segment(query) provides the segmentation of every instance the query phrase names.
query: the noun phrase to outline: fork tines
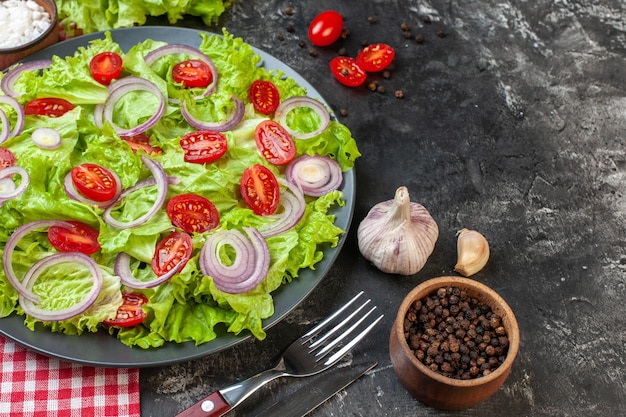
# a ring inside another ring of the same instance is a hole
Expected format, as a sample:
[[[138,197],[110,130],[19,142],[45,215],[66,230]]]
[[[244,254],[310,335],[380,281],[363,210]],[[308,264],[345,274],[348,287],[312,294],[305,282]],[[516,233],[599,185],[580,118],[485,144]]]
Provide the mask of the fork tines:
[[[341,348],[328,357],[323,365],[329,365],[338,361],[355,345],[383,318],[383,314],[366,322],[366,319],[376,310],[376,306],[372,306],[367,312],[362,313],[371,301],[370,299],[365,300],[362,304],[355,306],[356,308],[348,314],[350,307],[363,295],[363,291],[361,291],[343,306],[314,327],[305,334],[300,337],[303,344],[311,342],[308,346],[311,351],[316,351],[316,357],[318,362],[333,352],[334,348],[340,346]],[[360,331],[352,336],[358,328]],[[343,319],[344,312],[348,315]],[[337,336],[334,335],[342,331],[344,331]]]

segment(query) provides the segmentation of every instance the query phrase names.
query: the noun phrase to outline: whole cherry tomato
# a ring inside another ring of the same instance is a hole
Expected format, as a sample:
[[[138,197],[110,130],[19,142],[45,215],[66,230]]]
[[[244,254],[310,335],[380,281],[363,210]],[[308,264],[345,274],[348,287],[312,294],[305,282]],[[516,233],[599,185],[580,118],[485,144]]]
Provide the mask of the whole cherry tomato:
[[[343,18],[340,13],[332,10],[327,10],[319,14],[314,18],[309,27],[308,34],[310,41],[317,46],[328,46],[335,42],[341,35],[343,28]]]

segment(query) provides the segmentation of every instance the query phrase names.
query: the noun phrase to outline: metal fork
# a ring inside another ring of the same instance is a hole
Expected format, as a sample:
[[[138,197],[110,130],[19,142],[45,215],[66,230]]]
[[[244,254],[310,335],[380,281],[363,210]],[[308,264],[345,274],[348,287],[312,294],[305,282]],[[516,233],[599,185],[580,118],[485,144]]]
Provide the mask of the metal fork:
[[[265,384],[279,377],[304,377],[314,375],[331,367],[341,359],[382,319],[383,315],[367,320],[370,315],[376,310],[376,306],[372,306],[368,311],[363,312],[370,302],[369,298],[350,313],[349,309],[364,292],[360,292],[343,306],[292,343],[284,352],[275,366],[243,381],[213,392],[189,408],[180,413],[175,417],[219,417],[237,406]],[[348,314],[344,319],[343,314]]]

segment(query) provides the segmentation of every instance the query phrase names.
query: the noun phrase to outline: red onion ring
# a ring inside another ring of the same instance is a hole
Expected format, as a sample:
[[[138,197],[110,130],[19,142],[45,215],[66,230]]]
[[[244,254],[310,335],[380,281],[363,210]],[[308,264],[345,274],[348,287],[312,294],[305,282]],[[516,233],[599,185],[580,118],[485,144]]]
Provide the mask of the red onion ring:
[[[77,190],[75,186],[71,176],[71,172],[67,173],[64,179],[64,189],[68,197],[73,200],[78,201],[82,203],[96,206],[102,208],[106,208],[110,206],[115,203],[119,199],[122,192],[122,183],[120,178],[116,172],[110,170],[116,181],[117,186],[115,194],[113,198],[103,202],[95,201],[86,197]]]
[[[248,291],[256,287],[265,277],[269,269],[270,257],[268,246],[263,237],[256,229],[249,227],[243,228],[248,237],[246,238],[242,232],[236,229],[224,230],[224,229],[210,235],[201,249],[200,258],[200,268],[203,274],[212,278],[216,287],[221,291],[229,293],[240,293]],[[233,265],[227,265],[222,262],[219,255],[220,249],[226,245],[231,246],[235,253],[235,259]]]
[[[221,132],[231,130],[240,123],[244,116],[245,108],[243,101],[237,97],[233,95],[234,110],[227,116],[226,120],[219,122],[208,122],[199,119],[190,114],[185,102],[182,103],[180,109],[181,114],[188,123],[197,130],[211,130]]]
[[[111,226],[120,229],[129,229],[143,224],[149,220],[162,206],[165,201],[168,188],[168,178],[163,168],[159,163],[141,155],[141,160],[152,173],[158,193],[154,203],[148,211],[143,215],[129,222],[123,222],[113,218],[111,212],[118,202],[132,192],[137,190],[139,187],[132,187],[123,191],[115,203],[107,207],[103,214],[104,221]]]
[[[39,127],[32,132],[31,136],[31,140],[40,148],[50,150],[55,149],[61,146],[62,142],[60,134],[56,129],[48,127]]]
[[[16,123],[13,129],[9,135],[9,137],[14,137],[18,135],[22,132],[24,125],[24,111],[22,107],[17,100],[11,97],[7,96],[0,96],[0,104],[7,104],[11,106],[15,111],[17,115]]]
[[[275,113],[275,119],[280,124],[296,139],[308,139],[318,135],[324,131],[328,126],[330,122],[330,116],[328,111],[324,105],[318,101],[308,97],[302,96],[295,96],[287,99],[280,103]],[[316,113],[320,119],[320,126],[314,131],[305,133],[293,130],[287,125],[287,114],[298,107],[307,107]]]
[[[0,88],[6,95],[14,98],[19,97],[21,93],[16,92],[13,87],[16,81],[23,72],[28,71],[38,71],[47,68],[52,64],[52,60],[48,59],[41,59],[43,60],[38,60],[20,64],[10,69],[2,79],[0,83]]]
[[[192,97],[196,100],[206,97],[213,93],[216,88],[218,80],[218,72],[216,66],[210,58],[199,49],[187,45],[179,44],[168,44],[149,52],[144,58],[144,60],[148,66],[151,66],[155,61],[164,56],[172,54],[184,54],[192,56],[204,62],[209,68],[212,74],[212,83],[206,87],[202,94]],[[173,103],[178,103],[181,101],[170,97],[169,101]]]
[[[19,303],[25,313],[41,321],[59,321],[66,320],[84,312],[87,309],[95,302],[100,292],[103,280],[101,271],[95,261],[90,257],[79,252],[70,252],[66,253],[58,253],[39,260],[29,269],[24,278],[22,284],[26,290],[33,294],[32,289],[38,277],[47,269],[59,263],[78,263],[87,267],[90,271],[93,284],[91,289],[85,297],[78,303],[68,308],[57,310],[48,310],[35,306],[36,302],[20,294],[19,298]]]
[[[18,228],[9,238],[5,245],[4,251],[2,255],[3,270],[8,281],[16,290],[20,296],[33,302],[38,303],[39,301],[38,297],[20,281],[13,270],[12,261],[12,257],[16,246],[23,237],[29,233],[37,229],[48,228],[52,226],[59,226],[67,228],[72,228],[71,224],[62,221],[54,220],[44,220],[27,223]]]
[[[122,136],[133,136],[144,132],[156,124],[162,116],[165,110],[165,99],[160,89],[153,83],[145,79],[134,76],[129,76],[114,82],[109,88],[109,94],[104,104],[102,117],[104,121],[109,122],[117,133]],[[115,105],[123,96],[134,91],[146,91],[155,95],[159,100],[159,105],[153,116],[144,122],[132,128],[123,128],[117,125],[113,121],[113,113]]]
[[[130,257],[127,253],[120,252],[116,257],[114,267],[114,271],[117,276],[119,276],[121,281],[125,286],[136,289],[145,289],[154,287],[167,281],[182,269],[185,263],[181,261],[165,274],[160,276],[156,276],[156,279],[149,281],[143,281],[139,280],[134,277],[130,268]]]
[[[14,165],[0,170],[0,180],[8,179],[15,184],[11,178],[16,174],[21,176],[22,180],[19,186],[17,186],[8,192],[4,193],[0,193],[0,206],[6,201],[17,197],[23,193],[29,185],[30,181],[30,177],[27,171],[23,168],[19,166]]]
[[[294,227],[303,217],[306,209],[306,203],[302,192],[298,186],[279,178],[277,182],[286,187],[288,192],[281,193],[281,198],[280,203],[283,208],[282,212],[270,215],[264,217],[275,220],[272,224],[263,225],[260,229],[260,232],[263,237],[271,237],[287,231]]]
[[[101,129],[103,126],[104,121],[103,123],[104,104],[100,103],[95,105],[94,110],[93,116],[94,118],[94,124],[95,124],[97,128]]]
[[[5,142],[5,141],[9,139],[11,133],[10,128],[10,122],[7,115],[6,114],[3,109],[0,108],[0,123],[2,123],[2,129],[0,132],[0,144]]]
[[[303,155],[292,161],[287,167],[285,174],[288,181],[298,185],[306,196],[319,197],[339,188],[343,180],[343,176],[340,165],[333,159],[325,156],[319,155],[312,156],[308,155]]]

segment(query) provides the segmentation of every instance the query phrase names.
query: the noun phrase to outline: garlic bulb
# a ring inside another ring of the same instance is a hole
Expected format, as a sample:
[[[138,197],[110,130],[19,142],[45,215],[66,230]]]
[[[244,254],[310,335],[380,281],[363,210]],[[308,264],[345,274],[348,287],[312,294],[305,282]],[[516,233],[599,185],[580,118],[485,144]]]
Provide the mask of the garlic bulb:
[[[438,236],[438,226],[425,207],[417,203],[411,203],[407,187],[402,186],[396,190],[394,199],[379,203],[372,207],[367,215],[360,224],[357,232],[358,244],[361,254],[383,272],[405,275],[415,274],[422,269],[433,250]]]
[[[468,277],[480,271],[486,264],[490,255],[489,245],[485,237],[480,233],[474,230],[469,230],[464,228],[457,232],[457,250],[458,258],[454,270],[458,272],[463,276]]]

